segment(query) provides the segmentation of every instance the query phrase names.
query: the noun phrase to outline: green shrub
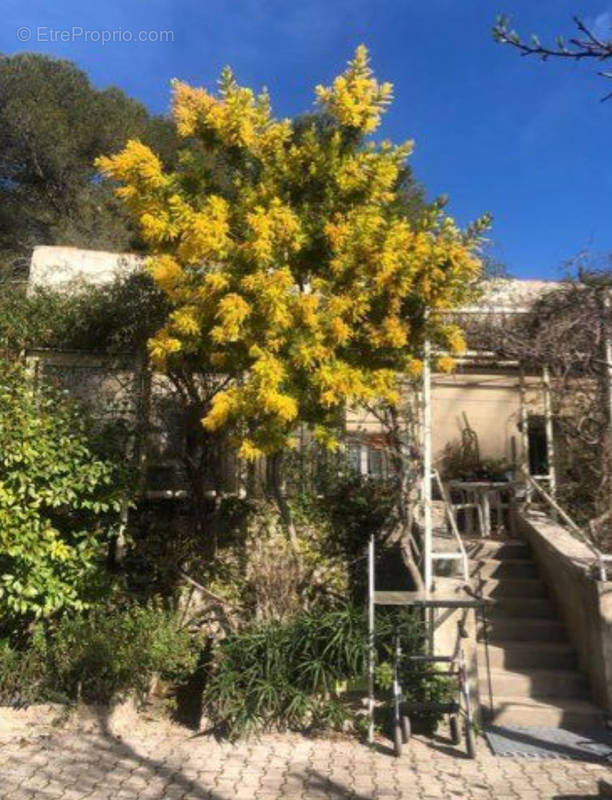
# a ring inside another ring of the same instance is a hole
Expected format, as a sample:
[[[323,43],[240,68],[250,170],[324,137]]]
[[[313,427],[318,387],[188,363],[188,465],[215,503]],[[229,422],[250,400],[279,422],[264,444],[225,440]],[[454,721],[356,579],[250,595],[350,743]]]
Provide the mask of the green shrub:
[[[223,625],[236,629],[246,622],[290,618],[300,610],[324,603],[330,605],[348,597],[347,569],[342,552],[329,521],[314,504],[307,506],[291,502],[297,539],[291,542],[276,505],[268,501],[228,497],[222,500],[215,515],[210,517],[207,532],[217,531],[218,541],[214,562],[203,553],[202,540],[191,527],[186,526],[185,534],[173,537],[163,529],[153,537],[149,532],[137,542],[139,554],[144,554],[152,580],[147,585],[142,577],[141,584],[149,588],[155,580],[163,593],[162,582],[157,578],[163,567],[180,575],[179,569],[226,602],[231,610],[231,620],[225,619]],[[193,605],[196,620],[201,619],[205,607]]]
[[[165,679],[182,680],[195,668],[196,656],[189,633],[177,626],[176,615],[156,604],[145,606],[132,606],[123,611],[113,612],[106,608],[98,608],[86,616],[65,617],[50,641],[50,659],[53,664],[53,676],[58,686],[68,697],[93,702],[107,702],[115,693],[131,689],[146,692],[154,673]]]
[[[118,523],[122,489],[119,470],[109,461],[98,458],[92,450],[83,415],[59,393],[49,388],[35,387],[24,367],[0,359],[0,614],[3,629],[11,631],[35,618],[49,617],[63,610],[82,608],[105,551],[105,543]]]
[[[351,709],[340,688],[349,683],[363,683],[367,662],[367,627],[365,614],[351,605],[333,610],[298,614],[286,622],[255,625],[229,637],[217,646],[203,698],[204,711],[219,733],[233,739],[259,730],[274,729],[339,729],[351,720],[358,729],[358,720],[351,719]],[[404,654],[423,652],[425,644],[424,627],[418,615],[405,610],[396,611],[389,609],[378,612],[376,651],[376,673],[377,693],[390,702],[390,694],[395,631],[399,631]],[[449,698],[449,681],[422,662],[404,662],[400,675],[407,700],[417,701],[434,700],[442,702]],[[418,714],[427,727],[435,726],[440,714]]]
[[[367,571],[364,567],[367,545],[371,535],[376,535],[383,527],[392,509],[394,498],[394,489],[390,482],[378,481],[353,474],[336,481],[330,493],[319,500],[320,513],[328,519],[334,540],[347,566],[349,591],[352,603],[364,603],[367,595]]]
[[[229,637],[217,646],[203,700],[205,712],[218,731],[231,738],[265,729],[287,729],[340,728],[351,719],[351,710],[340,689],[348,683],[362,683],[367,666],[367,627],[365,614],[351,605],[332,610],[300,613],[284,623],[271,623],[255,625]],[[378,691],[389,701],[395,631],[399,630],[404,654],[423,652],[425,642],[423,626],[418,616],[409,612],[380,611],[376,647]],[[444,699],[448,694],[448,682],[422,662],[404,663],[402,679],[408,700]],[[420,715],[430,727],[440,715]]]
[[[229,637],[219,644],[204,695],[204,708],[211,721],[220,732],[232,738],[261,729],[301,729],[317,727],[340,727],[347,717],[347,711],[341,702],[337,689],[340,683],[360,677],[364,674],[367,651],[367,638],[364,615],[349,606],[340,609],[317,613],[301,612],[286,622],[255,625]]]
[[[156,603],[145,606],[132,605],[122,611],[100,606],[90,613],[63,617],[55,630],[44,632],[42,626],[38,627],[27,648],[18,650],[10,646],[6,640],[0,642],[0,697],[5,701],[64,700],[106,703],[117,693],[132,690],[146,692],[154,675],[176,682],[185,680],[195,668],[197,661],[197,646],[188,632],[178,627],[175,613]]]
[[[367,662],[367,627],[364,612],[348,605],[334,610],[300,613],[286,621],[255,624],[221,641],[214,651],[202,700],[205,713],[219,733],[233,739],[259,730],[276,729],[309,730],[316,729],[339,729],[353,721],[358,728],[343,688],[364,681]],[[201,644],[177,624],[176,614],[155,602],[145,606],[132,605],[123,609],[100,607],[90,613],[64,617],[53,631],[38,623],[27,647],[17,648],[0,639],[0,703],[55,701],[106,703],[116,694],[132,690],[145,694],[154,675],[176,685],[182,684],[197,671]],[[424,644],[423,627],[415,614],[382,611],[377,629],[377,686],[379,695],[390,701],[394,631],[400,629],[404,653],[422,652]],[[446,700],[449,690],[448,681],[421,662],[403,668],[402,681],[409,700]],[[424,716],[425,721],[431,728],[439,715]]]
[[[377,664],[375,675],[377,686],[389,701],[386,710],[390,712],[395,640],[395,633],[399,634],[403,655],[425,653],[427,649],[426,629],[420,614],[406,609],[383,608],[377,611]],[[408,703],[447,703],[452,699],[454,691],[454,680],[441,673],[437,665],[420,661],[411,661],[406,658],[400,662],[399,676],[404,700]],[[417,720],[421,727],[428,731],[432,732],[443,715],[435,711],[420,711],[409,714],[413,721]],[[388,712],[385,716],[387,725],[391,719]]]
[[[8,639],[0,639],[0,702],[5,704],[24,705],[44,699],[52,699],[48,694],[45,688],[49,677],[49,666],[47,658],[47,643],[44,629],[39,624],[34,630],[26,648],[15,648]]]
[[[330,518],[336,535],[348,558],[360,555],[365,548],[371,535],[378,533],[383,526],[392,508],[394,497],[394,489],[390,482],[377,481],[357,475],[352,475],[342,481],[338,481],[332,492],[323,499],[323,506]]]

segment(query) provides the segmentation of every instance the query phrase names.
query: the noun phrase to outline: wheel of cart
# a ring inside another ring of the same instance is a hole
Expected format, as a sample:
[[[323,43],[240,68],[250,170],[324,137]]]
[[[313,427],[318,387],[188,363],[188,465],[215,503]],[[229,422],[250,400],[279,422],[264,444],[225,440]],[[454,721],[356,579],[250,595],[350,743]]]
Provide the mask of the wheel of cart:
[[[468,757],[472,759],[476,757],[476,738],[472,710],[469,685],[469,681],[464,651],[461,641],[468,636],[463,620],[458,622],[459,640],[458,657],[455,661],[455,665],[457,670],[457,682],[463,714],[463,723],[466,749]],[[459,722],[457,718],[457,727],[459,727]],[[453,725],[451,722],[451,735]]]
[[[400,681],[400,666],[402,658],[401,642],[399,634],[396,634],[395,639],[393,670],[393,735],[394,751],[395,755],[399,757],[402,752],[402,745],[409,741],[411,734],[411,724],[409,716],[405,712],[404,704],[402,698],[402,689]]]
[[[476,745],[469,688],[463,646],[459,647],[456,655],[403,655],[399,635],[395,636],[393,671],[393,735],[394,753],[398,758],[402,752],[402,745],[409,740],[411,733],[410,713],[434,712],[448,716],[451,739],[455,745],[460,744],[463,732],[468,758],[476,758]],[[440,667],[438,674],[452,679],[456,686],[455,697],[446,703],[426,702],[405,702],[400,678],[401,664],[403,660],[430,664]],[[459,622],[460,636],[466,636],[462,624]]]

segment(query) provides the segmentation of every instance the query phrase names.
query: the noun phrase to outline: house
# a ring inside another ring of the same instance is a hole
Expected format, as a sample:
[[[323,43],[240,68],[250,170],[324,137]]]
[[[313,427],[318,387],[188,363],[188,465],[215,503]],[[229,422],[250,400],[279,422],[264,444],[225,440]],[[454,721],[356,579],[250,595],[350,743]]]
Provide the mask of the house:
[[[452,470],[468,446],[477,451],[480,460],[501,470],[516,471],[521,464],[527,463],[532,474],[544,477],[554,489],[554,433],[551,422],[546,423],[547,391],[546,376],[530,374],[522,376],[518,364],[503,363],[475,349],[458,361],[457,368],[452,374],[433,374],[431,384],[431,400],[433,463],[445,474]],[[78,285],[100,286],[142,270],[145,258],[131,254],[120,254],[67,247],[39,246],[33,250],[28,281],[29,286],[62,291]],[[527,312],[539,298],[559,284],[538,280],[494,279],[487,284],[477,307],[462,310],[464,314],[484,314],[492,318]],[[352,411],[347,414],[348,452],[349,463],[358,473],[375,477],[385,472],[384,444],[379,423],[373,415],[363,411]],[[109,378],[101,391],[92,387],[103,378],[104,368],[100,361],[85,353],[46,354],[44,359],[50,369],[59,370],[59,364],[70,363],[80,376],[75,389],[79,395],[100,394],[104,397],[105,413],[114,414],[118,406],[127,402],[126,392],[115,391]],[[169,431],[161,431],[157,448],[171,460],[173,449]]]
[[[577,540],[548,513],[534,514],[522,508],[513,508],[514,530],[522,539],[509,545],[492,539],[470,540],[470,576],[478,591],[496,601],[490,620],[478,623],[480,642],[473,627],[471,662],[474,684],[494,720],[511,724],[592,725],[601,718],[601,711],[589,701],[585,674],[590,680],[590,697],[610,715],[612,711],[612,583],[593,579],[594,552]],[[554,500],[558,449],[550,404],[550,379],[546,370],[524,370],[518,361],[502,360],[473,342],[453,373],[426,375],[421,394],[422,417],[416,423],[429,433],[431,464],[447,477],[461,476],[485,465],[488,479],[498,473],[505,479],[517,477],[521,468],[526,469]],[[109,365],[102,358],[82,353],[30,353],[43,370],[55,370],[58,375],[73,372],[72,388],[84,398],[94,396],[103,413],[136,418],[140,395],[135,364]],[[93,252],[61,247],[34,248],[28,285],[63,291],[74,283],[98,285],[143,269],[143,258],[122,254]],[[557,285],[552,282],[496,279],[489,282],[477,306],[451,312],[460,319],[487,319],[495,326],[513,315],[527,314],[538,300]],[[376,478],[386,470],[384,433],[376,417],[365,411],[350,411],[346,418],[349,458],[356,471]],[[182,488],[175,484],[171,467],[179,457],[171,427],[154,408],[150,419],[158,466],[157,484],[150,491],[172,497]],[[438,641],[443,641],[449,623],[438,620]],[[151,396],[165,399],[162,378]],[[506,523],[506,512],[496,515],[496,524]]]

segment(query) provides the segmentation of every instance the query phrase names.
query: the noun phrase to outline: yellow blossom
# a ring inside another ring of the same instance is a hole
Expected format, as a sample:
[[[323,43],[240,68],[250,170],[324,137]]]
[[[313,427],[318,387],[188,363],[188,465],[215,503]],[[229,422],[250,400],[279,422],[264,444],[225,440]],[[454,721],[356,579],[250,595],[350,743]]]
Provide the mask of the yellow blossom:
[[[96,165],[102,173],[116,180],[123,181],[127,179],[136,182],[142,187],[149,189],[158,190],[165,188],[167,184],[167,179],[163,174],[160,160],[149,147],[136,140],[129,140],[121,152],[111,157],[101,157],[96,160]]]
[[[180,286],[185,279],[185,272],[175,259],[168,255],[161,255],[149,260],[147,266],[153,279],[162,290],[171,295],[176,288]]]
[[[237,397],[236,392],[232,390],[219,392],[213,396],[211,409],[202,421],[203,426],[208,430],[213,431],[218,429],[226,423],[230,415],[236,410],[237,402]]]
[[[392,102],[393,86],[389,83],[379,84],[374,77],[370,67],[367,49],[361,44],[357,49],[354,59],[350,63],[345,73],[335,79],[331,87],[316,86],[317,101],[344,126],[358,129],[365,133],[373,132],[379,125],[381,116],[386,106]]]
[[[216,316],[220,323],[211,329],[211,338],[217,343],[234,341],[239,337],[242,325],[251,312],[251,307],[239,294],[231,293],[226,295],[219,303]]]
[[[227,202],[221,197],[213,195],[206,199],[203,210],[191,214],[187,223],[181,234],[180,244],[177,249],[177,257],[188,264],[204,262],[225,258],[230,244],[229,233],[228,207]]]
[[[263,450],[259,448],[249,439],[244,439],[242,442],[238,452],[238,457],[246,461],[253,461],[261,457],[265,454]]]
[[[197,309],[193,306],[184,306],[177,309],[171,313],[170,317],[173,333],[178,336],[191,337],[196,336],[200,331],[200,325],[197,318]]]
[[[154,365],[161,369],[165,368],[167,357],[180,351],[182,347],[180,339],[170,335],[167,329],[162,328],[155,336],[150,339],[149,344],[149,351]]]
[[[437,358],[436,363],[436,368],[439,372],[448,373],[452,372],[455,367],[455,362],[453,358],[446,355],[444,355]]]

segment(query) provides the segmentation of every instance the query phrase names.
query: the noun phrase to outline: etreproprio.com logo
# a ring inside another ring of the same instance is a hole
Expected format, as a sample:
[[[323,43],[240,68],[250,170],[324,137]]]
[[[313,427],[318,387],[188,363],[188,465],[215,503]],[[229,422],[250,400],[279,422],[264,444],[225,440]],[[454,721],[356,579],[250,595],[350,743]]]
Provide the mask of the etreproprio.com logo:
[[[135,31],[123,28],[109,29],[89,29],[78,26],[73,26],[69,28],[55,28],[48,26],[21,26],[16,31],[16,37],[21,42],[35,42],[39,43],[50,42],[81,42],[104,45],[115,43],[132,43],[136,42],[157,43],[174,43],[174,32],[170,30],[143,30]]]

